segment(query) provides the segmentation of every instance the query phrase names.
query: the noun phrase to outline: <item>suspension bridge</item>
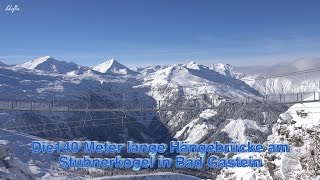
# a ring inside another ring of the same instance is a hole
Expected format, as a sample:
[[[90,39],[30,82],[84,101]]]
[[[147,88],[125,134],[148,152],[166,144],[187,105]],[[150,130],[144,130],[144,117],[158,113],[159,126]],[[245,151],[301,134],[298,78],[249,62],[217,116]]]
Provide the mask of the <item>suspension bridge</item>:
[[[126,100],[120,101],[111,101],[99,99],[95,100],[90,99],[90,94],[84,98],[80,98],[76,100],[41,100],[30,100],[8,99],[0,99],[0,110],[5,111],[24,111],[47,112],[126,112],[149,111],[172,111],[195,110],[217,109],[240,106],[261,106],[261,104],[272,105],[287,105],[301,103],[320,102],[320,92],[305,92],[301,93],[279,94],[272,94],[260,97],[258,96],[248,96],[229,98],[231,97],[224,97],[214,94],[204,94],[202,99],[189,99],[181,98],[174,100],[143,100],[143,99],[127,101]],[[68,97],[64,98],[68,99]]]
[[[33,125],[27,124],[6,129],[16,129],[35,128],[35,130],[25,133],[37,133],[61,130],[67,130],[95,126],[101,126],[118,125],[146,121],[152,122],[155,115],[151,115],[135,116],[129,113],[142,112],[150,112],[175,111],[189,111],[213,109],[224,109],[242,107],[265,107],[270,111],[269,107],[272,105],[281,105],[288,106],[293,104],[302,103],[320,102],[320,91],[314,91],[312,92],[284,93],[280,94],[267,94],[259,96],[236,96],[238,97],[223,96],[212,93],[201,94],[201,97],[177,97],[172,100],[156,100],[152,98],[144,99],[125,99],[125,95],[117,100],[111,100],[98,93],[78,94],[59,94],[57,99],[53,94],[38,94],[19,96],[21,97],[13,96],[0,97],[0,111],[49,112],[85,112],[86,115],[92,112],[107,112],[122,113],[122,117],[111,117],[99,119],[93,119],[93,118],[81,120],[64,122],[48,122]],[[254,80],[258,80],[289,76],[301,74],[305,75],[307,73],[320,71],[320,69],[308,70],[276,75],[268,77],[259,77],[255,79],[246,79],[247,81]],[[69,127],[52,128],[65,123]],[[144,120],[129,120],[131,118]],[[110,122],[105,123],[106,120]]]

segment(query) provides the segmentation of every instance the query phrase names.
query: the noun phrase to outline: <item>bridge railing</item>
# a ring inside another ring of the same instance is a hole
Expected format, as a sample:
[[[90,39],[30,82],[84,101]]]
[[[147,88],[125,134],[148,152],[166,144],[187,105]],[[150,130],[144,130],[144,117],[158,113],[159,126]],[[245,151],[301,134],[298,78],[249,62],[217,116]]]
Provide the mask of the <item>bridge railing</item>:
[[[318,92],[304,92],[302,93],[298,93],[280,94],[270,94],[266,96],[266,101],[270,103],[279,103],[283,104],[288,103],[294,103],[318,101],[320,100],[320,93]]]
[[[307,92],[305,93],[277,94],[270,94],[264,97],[235,97],[231,98],[223,97],[216,97],[212,98],[208,96],[203,97],[203,99],[199,99],[177,98],[169,100],[161,100],[157,101],[153,99],[135,99],[118,101],[120,100],[111,100],[104,98],[91,98],[80,97],[79,99],[63,100],[63,98],[44,100],[40,99],[36,100],[0,99],[0,110],[9,110],[32,111],[137,111],[160,110],[174,110],[178,109],[183,110],[210,109],[220,107],[219,102],[225,102],[226,107],[234,104],[238,105],[245,104],[247,105],[252,104],[261,104],[262,102],[272,104],[292,104],[296,103],[320,101],[320,92]]]

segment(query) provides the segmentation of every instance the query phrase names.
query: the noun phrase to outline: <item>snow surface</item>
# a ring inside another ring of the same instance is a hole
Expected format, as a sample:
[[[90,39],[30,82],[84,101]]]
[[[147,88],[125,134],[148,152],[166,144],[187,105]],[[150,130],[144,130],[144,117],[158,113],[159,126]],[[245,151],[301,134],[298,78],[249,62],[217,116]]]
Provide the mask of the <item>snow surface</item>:
[[[5,67],[7,67],[10,66],[0,61],[0,66]]]
[[[48,72],[57,73],[66,73],[71,71],[78,70],[82,67],[72,62],[59,61],[55,59],[50,56],[44,56],[24,63],[16,66],[17,67],[19,67],[29,69],[40,70]]]
[[[269,93],[288,92],[299,90],[307,91],[319,88],[319,74],[316,73],[305,78],[297,77],[289,77],[258,81],[241,81],[243,77],[257,77],[265,74],[262,70],[255,73],[242,72],[228,64],[215,64],[207,66],[191,62],[185,65],[157,66],[142,68],[137,68],[138,74],[113,59],[102,63],[92,69],[74,64],[56,60],[49,56],[40,58],[12,67],[0,67],[0,85],[1,97],[25,97],[31,94],[41,93],[42,98],[50,99],[53,94],[63,94],[60,99],[72,99],[70,94],[75,95],[92,91],[102,95],[111,102],[122,101],[123,91],[129,92],[125,98],[133,101],[132,107],[138,106],[138,99],[146,99],[146,106],[157,107],[157,100],[168,100],[167,106],[187,105],[187,101],[182,102],[180,95],[191,101],[196,98],[210,97],[214,94],[232,98],[247,96],[257,97],[264,93],[266,86]],[[83,177],[67,173],[67,177],[60,176],[61,171],[54,166],[56,157],[52,156],[45,157],[32,155],[26,148],[30,145],[30,141],[37,138],[6,131],[0,131],[0,147],[9,150],[9,154],[5,154],[0,167],[0,172],[9,178],[11,174],[17,174],[20,180],[28,177],[27,176],[46,179],[56,179],[75,178],[82,179]],[[270,179],[273,175],[279,179],[296,179],[308,173],[304,169],[304,164],[300,162],[301,158],[309,156],[307,149],[312,147],[312,140],[307,133],[303,138],[304,145],[300,147],[294,147],[292,155],[278,154],[274,162],[276,169],[273,173],[266,167],[259,169],[244,168],[234,169],[224,169],[221,175],[222,179]],[[190,142],[201,142],[208,140],[222,122],[214,124],[217,113],[213,110],[206,110],[197,112],[167,112],[164,116],[164,121],[160,122],[168,128],[169,133],[178,139]],[[273,129],[273,133],[266,143],[279,142],[286,142],[301,135],[299,129],[305,133],[319,125],[319,103],[310,103],[308,104],[298,104],[293,106],[286,112],[282,114]],[[254,120],[244,119],[229,119],[225,127],[218,129],[227,134],[231,139],[244,142],[250,139],[244,134],[249,128],[267,134],[267,128],[259,125]],[[297,70],[309,67],[315,67],[319,64],[301,60],[296,62],[293,66],[283,65],[278,67],[278,72]],[[140,127],[142,132],[138,132],[142,139],[152,141],[153,136],[145,134],[150,130],[161,135],[164,131],[157,132],[158,125],[154,129],[154,124],[145,122]],[[16,113],[0,113],[1,125],[9,125],[16,122]],[[39,113],[34,116],[44,122],[43,117],[56,118],[57,123],[71,117],[65,114],[55,114],[51,115]],[[136,128],[132,124],[118,135],[127,139],[131,138],[129,130]],[[287,130],[289,138],[285,138],[278,134],[278,130]],[[140,178],[140,176],[116,176],[115,178]],[[150,119],[142,117],[136,120],[149,120],[156,117],[151,115]],[[159,176],[159,178],[176,178],[170,175]],[[268,155],[261,153],[253,156],[262,156],[266,159]],[[239,154],[235,156],[245,157],[250,154]],[[263,68],[267,72],[272,72],[272,68]],[[201,105],[208,105],[212,102],[205,101]],[[288,123],[288,127],[283,127],[284,122]],[[302,109],[306,116],[301,116]],[[152,176],[145,177],[151,179],[156,177]],[[18,145],[22,148],[14,149]]]
[[[259,180],[278,179],[320,179],[320,174],[315,172],[315,166],[320,163],[311,153],[312,150],[315,153],[319,152],[316,146],[320,134],[315,133],[319,132],[320,123],[320,102],[310,103],[296,104],[291,107],[285,112],[281,114],[277,122],[273,128],[273,133],[269,136],[265,145],[272,144],[287,143],[291,146],[290,153],[274,153],[270,154],[266,152],[262,153],[256,153],[256,155],[261,157],[264,162],[264,167],[258,169],[246,168],[224,168],[221,172],[217,179]],[[247,153],[242,153],[235,156],[246,157]],[[302,111],[307,114],[298,113]],[[318,158],[320,154],[317,154]]]
[[[131,179],[140,180],[199,180],[200,178],[195,177],[181,174],[173,173],[155,173],[155,174],[137,175],[122,175],[106,177],[95,178],[92,180],[127,180]]]
[[[121,64],[114,59],[110,59],[94,67],[93,70],[97,71],[101,73],[106,73],[119,75],[123,75],[136,74],[136,73],[125,66]]]
[[[272,178],[267,168],[268,167],[262,166],[264,167],[258,168],[243,167],[231,168],[224,168],[218,176],[217,175],[217,180],[272,180]],[[243,153],[233,156],[234,159],[238,157],[242,159],[247,159],[251,157],[255,159],[262,159],[264,165],[265,163],[264,158],[264,154],[262,153]]]
[[[44,140],[42,139],[28,135],[0,129],[0,148],[1,152],[0,157],[0,177],[6,179],[18,179],[20,180],[36,178],[39,179],[40,177],[56,174],[58,178],[63,176],[58,175],[58,172],[62,172],[62,170],[56,167],[57,161],[58,156],[54,154],[37,154],[31,153],[31,142],[37,140]]]
[[[257,91],[251,88],[243,82],[234,78],[221,75],[216,72],[211,70],[207,67],[202,65],[198,65],[191,61],[192,64],[184,65],[174,65],[157,71],[153,73],[148,74],[142,78],[144,78],[144,85],[150,86],[154,88],[158,88],[159,86],[168,85],[172,87],[181,87],[185,94],[189,94],[194,95],[202,91],[201,93],[216,93],[222,95],[234,96],[255,95],[260,95]],[[192,66],[192,69],[186,68]]]
[[[250,139],[245,134],[245,130],[248,129],[253,129],[258,130],[262,132],[267,133],[268,132],[268,128],[264,126],[259,126],[255,121],[251,120],[243,119],[239,119],[233,120],[231,119],[227,125],[222,129],[222,132],[224,132],[228,133],[229,137],[235,141],[241,143],[245,143],[249,141]]]
[[[279,74],[293,73],[294,72],[313,69],[320,69],[320,58],[310,57],[305,57],[296,60],[292,62],[279,63],[271,66],[259,66],[237,67],[233,67],[232,73],[241,74],[238,78],[244,81],[252,87],[256,89],[263,94],[272,94],[287,93],[308,92],[317,91],[320,87],[320,82],[318,77],[320,76],[320,71],[315,70],[307,73],[293,74],[289,76],[277,77],[268,79],[253,79],[259,77],[268,77]]]

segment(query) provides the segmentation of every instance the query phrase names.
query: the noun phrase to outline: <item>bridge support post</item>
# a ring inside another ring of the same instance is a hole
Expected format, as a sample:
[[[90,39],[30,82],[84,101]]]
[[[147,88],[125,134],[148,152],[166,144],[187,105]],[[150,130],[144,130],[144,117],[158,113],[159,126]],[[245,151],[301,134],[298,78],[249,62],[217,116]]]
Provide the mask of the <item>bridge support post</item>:
[[[215,104],[214,103],[214,98],[212,96],[211,103],[211,108],[214,108]]]
[[[161,108],[161,101],[159,99],[158,104],[158,109],[160,112]]]

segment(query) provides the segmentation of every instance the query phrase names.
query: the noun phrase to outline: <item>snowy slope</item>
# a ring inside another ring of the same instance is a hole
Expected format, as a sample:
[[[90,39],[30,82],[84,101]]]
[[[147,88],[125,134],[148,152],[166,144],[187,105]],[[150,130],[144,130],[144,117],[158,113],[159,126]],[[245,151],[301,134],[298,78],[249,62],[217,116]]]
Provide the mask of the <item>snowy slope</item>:
[[[63,171],[57,167],[58,154],[37,154],[31,153],[31,141],[44,140],[39,138],[24,134],[17,133],[0,129],[0,178],[7,179],[15,179],[19,180],[30,179],[37,179],[50,176],[59,178],[59,172]]]
[[[229,122],[222,131],[222,132],[226,132],[232,140],[233,140],[240,143],[244,143],[250,140],[245,134],[245,131],[248,129],[252,129],[257,130],[261,132],[266,133],[268,132],[268,128],[264,126],[259,126],[255,121],[251,120],[244,119],[240,119],[232,120],[232,118]]]
[[[24,63],[16,66],[17,67],[19,67],[29,69],[41,70],[43,71],[55,73],[65,73],[76,70],[81,69],[82,67],[76,64],[71,62],[59,61],[55,59],[50,56],[44,56]]]
[[[122,175],[107,177],[95,178],[92,180],[128,180],[132,179],[139,180],[199,180],[200,178],[195,177],[181,174],[173,173],[155,173],[155,174],[137,175]]]
[[[202,99],[196,103],[201,107],[212,106],[210,99],[213,98],[213,94],[217,94],[224,97],[238,97],[240,98],[244,96],[259,96],[258,92],[243,82],[235,78],[218,73],[206,66],[191,61],[190,63],[173,65],[158,69],[149,73],[141,74],[140,76],[143,82],[143,87],[151,88],[146,92],[156,100],[166,100],[162,106],[163,107],[174,107],[178,106],[189,107],[194,107],[195,105],[194,99]],[[221,112],[217,112],[213,110],[201,110],[197,111],[189,111],[167,112],[161,119],[164,124],[168,127],[170,133],[175,139],[196,143],[200,143],[220,136],[225,136],[226,141],[228,138],[222,130],[225,119],[223,119]],[[220,101],[214,101],[215,105],[219,105]]]
[[[5,67],[7,67],[10,66],[0,61],[0,66]]]
[[[238,80],[246,75],[236,72],[235,68],[228,65],[218,64],[207,66],[191,62],[187,64],[182,64],[167,66],[155,66],[143,68],[137,68],[137,73],[112,59],[90,69],[55,60],[50,57],[44,57],[13,67],[0,67],[0,98],[13,98],[17,97],[25,99],[40,98],[52,100],[52,96],[57,95],[57,100],[85,100],[90,91],[92,105],[98,107],[107,102],[114,105],[125,99],[131,102],[128,107],[136,107],[142,99],[147,107],[157,107],[158,100],[167,100],[160,106],[174,108],[178,106],[186,107],[211,106],[213,94],[217,94],[224,97],[234,98],[247,96],[256,97],[261,95],[256,89],[263,93],[263,83],[257,82],[250,83]],[[248,111],[243,107],[223,110],[207,110],[199,109],[191,111],[167,112],[156,113],[136,112],[126,114],[128,121],[137,121],[142,120],[142,122],[130,123],[122,125],[108,126],[96,126],[95,128],[81,129],[39,134],[43,137],[71,138],[80,137],[85,139],[104,140],[122,142],[130,139],[142,142],[169,141],[173,138],[185,141],[201,143],[216,140],[227,141],[236,140],[243,142],[251,138],[247,135],[252,132],[258,136],[260,141],[265,139],[271,132],[271,128],[261,125],[261,118],[246,117],[260,110],[258,108]],[[52,128],[70,126],[64,122],[87,119],[116,118],[112,120],[106,120],[105,122],[120,123],[122,114],[113,113],[73,113],[24,113],[5,112],[0,118],[0,124],[2,128],[18,125],[25,123],[33,124],[48,122],[58,122],[63,124],[47,127]],[[270,90],[279,91],[284,86],[293,89],[301,88],[298,81],[278,79],[270,82]],[[2,138],[0,144],[7,145],[15,140]],[[310,126],[318,125],[318,120],[308,120]],[[250,172],[252,176],[258,177],[255,170],[248,169],[244,172]],[[18,129],[21,131],[42,130],[38,128]],[[33,164],[29,168],[33,175],[38,173],[32,170]],[[220,105],[223,101],[216,101],[213,105]],[[175,176],[161,176],[161,178],[175,178]],[[316,79],[320,76],[315,76],[306,79]],[[281,110],[276,105],[273,109]],[[276,122],[275,118],[268,123]],[[116,178],[132,178],[128,177],[113,177]],[[198,103],[195,99],[202,99]],[[12,154],[19,154],[18,151]]]
[[[169,66],[165,65],[163,66],[157,65],[155,66],[139,67],[134,68],[133,70],[139,73],[146,75],[149,73],[153,73],[161,69],[167,68]]]
[[[137,73],[135,72],[123,65],[118,62],[114,59],[110,59],[94,67],[93,70],[97,71],[101,73],[111,74],[120,75],[128,75],[130,74],[133,75]]]
[[[238,73],[233,70],[234,69],[230,64],[216,63],[218,64],[213,64],[209,65],[209,69],[210,69],[222,75],[239,79],[240,78],[243,76],[241,73]]]
[[[239,73],[243,75],[239,78],[244,81],[252,87],[256,89],[260,92],[264,94],[294,93],[302,91],[307,92],[318,90],[320,86],[320,81],[318,77],[320,77],[320,71],[314,71],[307,73],[293,74],[289,76],[262,79],[258,80],[253,78],[262,77],[271,77],[278,74],[283,74],[312,69],[320,69],[320,58],[301,58],[291,62],[281,63],[276,64],[271,66],[259,66],[239,67],[235,67],[233,70],[234,73]]]
[[[214,116],[217,113],[213,110],[204,110],[199,116],[199,117],[192,120],[180,130],[177,132],[176,133],[174,137],[175,138],[188,142],[192,143],[196,143],[201,142],[209,132],[215,129],[215,127],[211,124],[207,122],[207,119]]]
[[[273,133],[269,136],[265,145],[277,143],[287,143],[291,146],[290,153],[256,153],[255,156],[260,156],[264,162],[264,166],[260,169],[242,168],[230,169],[223,169],[222,173],[218,177],[218,179],[229,179],[254,180],[263,179],[261,180],[274,179],[320,179],[320,153],[319,149],[320,137],[320,102],[315,102],[313,103],[295,104],[282,114],[280,116],[276,124],[274,124]],[[244,158],[248,156],[248,154],[237,154],[237,156]]]
[[[103,108],[107,105],[112,108],[119,108],[125,93],[127,101],[130,101],[127,106],[129,108],[136,108],[136,104],[138,104],[138,100],[143,99],[152,104],[154,101],[142,91],[135,89],[134,86],[141,84],[137,79],[108,75],[89,70],[83,73],[75,74],[68,73],[64,74],[50,73],[45,71],[33,70],[17,67],[8,67],[4,68],[0,68],[0,92],[0,100],[16,98],[20,100],[30,100],[55,101],[57,105],[67,107],[67,102],[76,101],[78,103],[72,103],[73,108],[85,108],[86,104],[84,100],[91,95],[91,106]],[[65,131],[65,130],[43,133],[39,133],[43,137],[61,137],[73,139],[76,136],[93,139],[121,141],[126,141],[128,138],[140,141],[150,141],[157,136],[148,129],[144,128],[144,123],[149,122],[157,115],[154,113],[134,112],[127,114],[126,121],[135,121],[143,119],[142,123],[137,122],[123,126],[102,126],[103,128],[95,125],[85,132],[83,128]],[[59,123],[47,128],[58,128],[62,126],[79,126],[81,122],[70,124],[66,123],[69,121],[81,120],[94,118],[99,119],[106,118],[114,118],[110,120],[97,121],[93,124],[116,122],[121,121],[122,114],[110,112],[98,113],[72,112],[68,113],[36,112],[26,112],[8,112],[14,117],[8,119],[4,118],[0,119],[0,127],[5,128],[9,126],[18,126],[26,122],[30,124],[42,124],[46,122]],[[33,126],[17,130],[27,132],[41,130],[40,126]],[[19,106],[30,110],[30,104],[26,104],[19,101]],[[39,105],[48,111],[48,103]],[[0,106],[5,106],[10,108],[7,103],[1,102]],[[142,131],[137,132],[135,128],[140,128]],[[164,133],[158,135],[161,136],[166,134]],[[140,117],[146,114],[146,117]]]
[[[194,93],[193,89],[194,90],[198,91],[202,89],[207,92],[215,92],[219,94],[240,95],[250,94],[251,95],[260,95],[257,91],[251,88],[243,82],[234,78],[225,76],[211,70],[205,66],[196,64],[192,62],[192,64],[184,65],[174,65],[157,71],[153,73],[150,73],[143,77],[144,82],[145,85],[155,87],[165,85],[171,85],[177,87],[177,86],[186,87],[185,92],[190,91],[190,93]]]

